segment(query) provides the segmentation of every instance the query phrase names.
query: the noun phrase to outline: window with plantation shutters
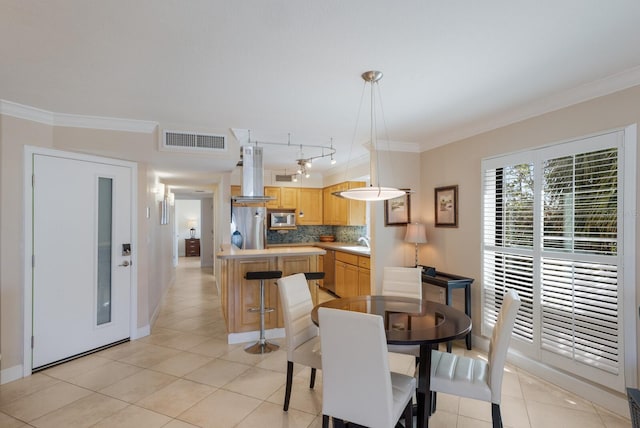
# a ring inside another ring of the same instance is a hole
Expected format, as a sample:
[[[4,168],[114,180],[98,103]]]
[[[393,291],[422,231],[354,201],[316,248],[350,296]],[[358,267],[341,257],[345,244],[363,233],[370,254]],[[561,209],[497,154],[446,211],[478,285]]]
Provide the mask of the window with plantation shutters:
[[[514,288],[523,300],[513,332],[514,346],[531,358],[618,390],[624,389],[624,361],[622,281],[622,205],[621,192],[623,181],[621,156],[624,131],[619,131],[554,146],[483,161],[483,303],[483,334],[488,335],[493,327],[505,292]]]
[[[533,220],[534,212],[533,163],[523,163],[485,170],[484,185],[484,252],[483,263],[484,305],[485,323],[494,326],[502,301],[502,296],[510,289],[516,289],[522,302],[514,328],[514,336],[531,343],[533,339],[533,255],[533,243],[534,233]]]

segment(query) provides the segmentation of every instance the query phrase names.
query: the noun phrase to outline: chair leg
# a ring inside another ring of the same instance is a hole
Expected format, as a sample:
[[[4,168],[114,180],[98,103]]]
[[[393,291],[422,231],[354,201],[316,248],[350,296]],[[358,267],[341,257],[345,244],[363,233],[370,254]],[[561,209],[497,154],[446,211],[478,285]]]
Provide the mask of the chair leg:
[[[436,391],[432,391],[431,394],[431,404],[430,415],[434,414],[436,411],[437,392]]]
[[[315,384],[316,373],[316,369],[315,368],[311,368],[310,385],[310,389],[313,389]]]
[[[404,423],[405,428],[413,428],[413,400],[409,400],[409,401],[404,411],[404,417],[405,425]]]
[[[501,417],[500,405],[495,403],[492,403],[492,424],[493,428],[503,428]]]
[[[292,385],[293,369],[294,365],[292,361],[288,361],[287,364],[286,387],[285,392],[285,396],[283,410],[288,411],[289,404],[290,400]]]
[[[329,416],[323,414],[322,419],[322,428],[329,428]]]

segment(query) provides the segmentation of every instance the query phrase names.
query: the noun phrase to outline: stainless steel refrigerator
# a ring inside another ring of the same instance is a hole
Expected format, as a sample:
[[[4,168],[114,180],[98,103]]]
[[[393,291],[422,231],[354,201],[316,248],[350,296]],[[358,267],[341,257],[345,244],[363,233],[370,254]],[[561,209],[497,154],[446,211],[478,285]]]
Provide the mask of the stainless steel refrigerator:
[[[242,249],[264,249],[266,240],[266,219],[267,211],[265,207],[245,206],[232,206],[231,227],[231,243],[236,246]]]

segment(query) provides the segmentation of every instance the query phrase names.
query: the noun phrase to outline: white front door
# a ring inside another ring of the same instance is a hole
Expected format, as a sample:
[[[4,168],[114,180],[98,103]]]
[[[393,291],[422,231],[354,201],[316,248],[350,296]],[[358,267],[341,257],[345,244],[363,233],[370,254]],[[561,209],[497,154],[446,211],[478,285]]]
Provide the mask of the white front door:
[[[108,163],[110,159],[100,162],[68,158],[63,155],[33,154],[33,250],[34,260],[32,269],[33,287],[32,292],[33,306],[32,369],[38,368],[130,337],[131,273],[131,254],[125,245],[131,245],[132,195],[132,168]]]

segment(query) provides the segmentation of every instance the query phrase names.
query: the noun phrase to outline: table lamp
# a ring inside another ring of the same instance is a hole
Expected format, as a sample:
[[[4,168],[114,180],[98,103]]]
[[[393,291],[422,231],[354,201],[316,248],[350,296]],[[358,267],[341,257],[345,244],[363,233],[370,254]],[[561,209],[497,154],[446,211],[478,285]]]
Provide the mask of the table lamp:
[[[190,233],[190,238],[193,239],[195,238],[196,231],[195,226],[197,225],[197,221],[192,219],[189,219],[187,223],[187,227],[189,227]]]
[[[427,243],[425,225],[420,223],[408,223],[407,226],[404,241],[415,244],[415,266],[418,267],[418,244],[423,244]]]

